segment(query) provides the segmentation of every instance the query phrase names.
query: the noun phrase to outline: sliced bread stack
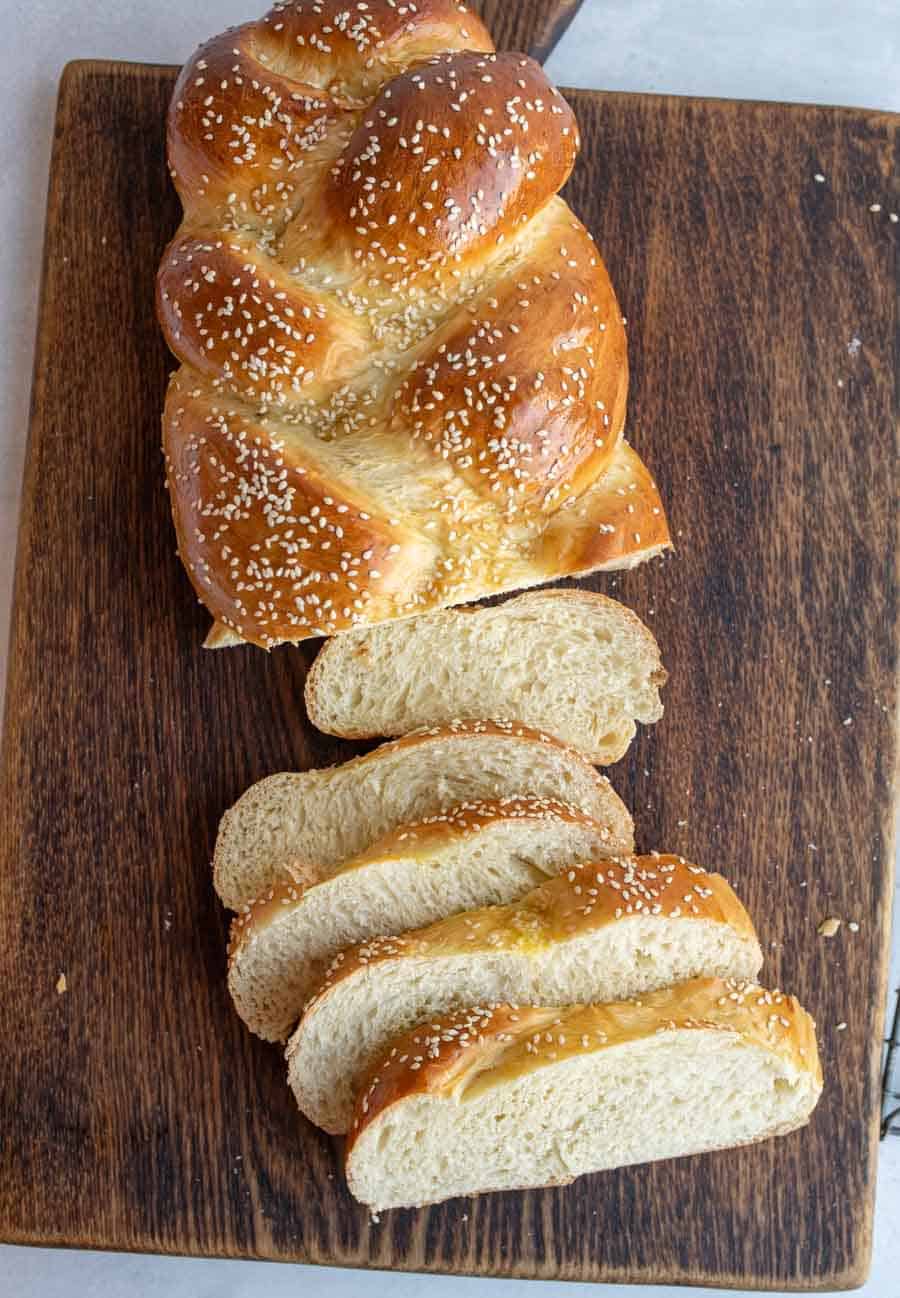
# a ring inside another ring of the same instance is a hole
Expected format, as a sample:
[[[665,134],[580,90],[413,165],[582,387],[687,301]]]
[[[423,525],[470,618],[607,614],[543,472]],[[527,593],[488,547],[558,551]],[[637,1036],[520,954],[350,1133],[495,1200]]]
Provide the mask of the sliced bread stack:
[[[600,859],[608,853],[611,835],[607,827],[566,803],[544,798],[512,798],[486,803],[470,803],[394,831],[364,853],[304,887],[292,881],[280,882],[234,920],[229,955],[229,986],[238,1012],[253,1032],[271,1041],[285,1040],[337,953],[353,944],[428,923],[470,908],[510,901],[574,861]]]
[[[213,864],[221,900],[238,912],[232,926],[228,979],[236,1008],[251,1030],[270,1041],[287,1040],[288,1079],[302,1112],[329,1133],[349,1132],[346,1175],[355,1195],[376,1210],[494,1189],[558,1183],[587,1171],[762,1139],[805,1123],[822,1088],[813,1025],[794,1000],[754,985],[763,956],[749,916],[725,880],[673,855],[634,856],[632,819],[610,785],[592,766],[621,758],[639,722],[658,720],[664,672],[652,634],[621,604],[579,591],[546,591],[482,610],[454,610],[337,637],[324,646],[306,684],[309,717],[333,735],[401,737],[340,767],[271,777],[250,789],[223,818]]]
[[[567,1007],[477,1007],[427,1023],[394,1042],[361,1095],[344,1159],[350,1192],[374,1211],[431,1203],[459,1195],[565,1183],[584,1173],[751,1143],[805,1126],[822,1090],[813,1021],[793,998],[746,983],[704,977],[623,1003]]]
[[[394,1038],[425,1021],[468,1007],[503,1003],[550,1006],[619,1000],[701,975],[754,979],[762,966],[762,952],[747,913],[726,881],[672,856],[653,855],[573,866],[515,903],[465,912],[414,932],[360,944],[337,957],[303,1016],[288,1046],[289,1080],[302,1112],[326,1131],[339,1134],[350,1129],[356,1095]]]
[[[338,767],[273,775],[252,786],[222,818],[212,867],[217,891],[226,907],[240,912],[286,878],[310,884],[374,846],[385,835],[468,804],[500,803],[511,798],[548,799],[572,808],[594,821],[612,853],[633,847],[633,822],[610,783],[578,752],[548,734],[506,721],[472,721],[419,730]]]

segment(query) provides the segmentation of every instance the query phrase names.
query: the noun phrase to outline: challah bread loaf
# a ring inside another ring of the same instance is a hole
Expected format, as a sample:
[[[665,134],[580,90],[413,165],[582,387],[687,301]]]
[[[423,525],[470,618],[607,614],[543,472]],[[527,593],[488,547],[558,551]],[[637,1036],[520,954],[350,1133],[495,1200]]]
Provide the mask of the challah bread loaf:
[[[762,966],[762,952],[747,913],[725,880],[673,856],[656,855],[575,866],[542,884],[517,903],[462,913],[412,933],[370,941],[338,955],[321,987],[307,1007],[287,1050],[289,1081],[301,1110],[313,1122],[331,1133],[348,1130],[355,1098],[366,1076],[393,1037],[435,1017],[467,1006],[499,1003],[553,1005],[618,1000],[701,975],[754,979]]]
[[[551,590],[526,594],[496,607],[447,610],[398,623],[343,634],[330,640],[321,650],[305,683],[308,718],[321,730],[349,738],[402,735],[414,729],[465,717],[512,717],[559,737],[600,765],[615,762],[624,755],[636,731],[635,721],[651,724],[663,715],[658,691],[667,679],[653,635],[629,609],[600,595],[576,590]]]
[[[337,767],[271,776],[252,786],[222,818],[212,865],[216,889],[225,906],[238,911],[261,896],[292,867],[303,862],[302,882],[319,879],[340,863],[358,855],[396,827],[434,815],[462,803],[524,796],[555,799],[573,806],[609,830],[609,852],[633,849],[633,826],[630,815],[608,781],[574,750],[546,735],[517,724],[478,721],[419,731]]]
[[[595,569],[631,566],[669,546],[660,497],[644,465],[623,439],[628,377],[624,323],[609,277],[589,234],[558,195],[580,146],[573,112],[531,59],[495,52],[483,25],[454,0],[371,0],[361,8],[336,0],[277,4],[267,15],[208,42],[182,70],[167,122],[169,159],[185,216],[158,272],[158,312],[168,343],[182,364],[170,387],[163,421],[167,476],[180,552],[197,593],[218,621],[217,644],[236,637],[264,646],[338,632]]]
[[[233,920],[227,981],[238,1012],[253,1032],[271,1041],[287,1038],[336,953],[351,944],[417,926],[472,907],[519,898],[541,880],[572,864],[607,854],[611,837],[610,829],[565,804],[548,799],[511,799],[490,803],[470,803],[394,831],[361,856],[351,859],[319,882],[303,887],[288,878]]]
[[[569,1008],[475,1008],[430,1021],[393,1042],[359,1100],[346,1150],[346,1176],[351,1192],[374,1211],[423,1204],[489,1191],[566,1183],[584,1173],[746,1144],[792,1131],[806,1123],[821,1093],[822,1080],[812,1020],[794,998],[747,983],[701,978],[621,1003]]]

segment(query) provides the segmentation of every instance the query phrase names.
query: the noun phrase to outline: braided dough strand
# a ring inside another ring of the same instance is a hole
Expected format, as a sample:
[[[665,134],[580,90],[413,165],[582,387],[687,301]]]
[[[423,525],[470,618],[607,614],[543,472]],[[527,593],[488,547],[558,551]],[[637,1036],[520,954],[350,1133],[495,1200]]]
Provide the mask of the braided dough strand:
[[[628,377],[624,323],[609,277],[590,235],[559,196],[580,147],[574,114],[532,59],[495,51],[483,25],[454,0],[305,0],[278,4],[261,20],[233,30],[203,46],[181,73],[169,115],[169,158],[185,217],[159,268],[158,311],[169,345],[182,363],[170,386],[163,420],[167,475],[180,553],[198,595],[216,618],[219,642],[249,641],[265,647],[402,617],[567,575],[636,564],[670,544],[664,513],[651,475],[623,439]]]

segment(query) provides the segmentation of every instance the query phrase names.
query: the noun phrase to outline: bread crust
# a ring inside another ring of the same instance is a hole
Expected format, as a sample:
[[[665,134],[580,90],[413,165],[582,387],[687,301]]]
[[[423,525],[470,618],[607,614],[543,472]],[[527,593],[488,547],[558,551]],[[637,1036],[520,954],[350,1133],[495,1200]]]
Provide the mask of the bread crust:
[[[572,865],[513,903],[465,911],[411,932],[364,941],[338,954],[307,1006],[286,1050],[290,1083],[301,1111],[333,1133],[346,1129],[332,1098],[323,1110],[322,1089],[332,1097],[337,1089],[321,1076],[315,1078],[317,1042],[329,1039],[334,1026],[359,1012],[352,998],[359,994],[367,1004],[388,988],[395,997],[408,973],[411,987],[432,972],[439,977],[443,966],[448,990],[442,1005],[429,1002],[427,1015],[444,1013],[480,994],[470,988],[462,995],[451,969],[483,965],[486,973],[505,952],[517,956],[514,966],[528,979],[533,968],[542,968],[549,977],[561,958],[569,958],[569,943],[589,939],[592,944],[606,929],[635,920],[642,923],[635,936],[646,933],[649,918],[676,945],[691,923],[727,925],[735,936],[729,959],[682,970],[681,977],[713,973],[755,978],[764,960],[750,917],[726,880],[674,855],[656,854]],[[540,1003],[608,998],[609,993],[565,992],[558,982],[552,993],[507,982],[501,994],[523,1002],[536,996]],[[359,1055],[346,1078],[352,1091],[359,1079]],[[621,974],[616,990],[623,994],[641,987],[640,978],[623,985]],[[366,1035],[366,1059],[377,1049],[377,1042]],[[578,950],[588,959],[588,947],[581,941]],[[577,978],[581,955],[571,965]]]
[[[742,937],[757,940],[750,916],[726,879],[672,854],[655,853],[642,856],[627,855],[573,866],[538,887],[520,902],[504,907],[488,907],[454,916],[410,933],[358,944],[338,955],[305,1013],[311,1016],[334,989],[363,969],[371,971],[398,959],[438,955],[465,955],[486,945],[498,951],[525,945],[529,950],[585,934],[591,934],[639,913],[711,921],[728,925]]]
[[[531,59],[495,51],[485,27],[453,0],[377,1],[349,10],[341,0],[322,0],[314,6],[276,5],[266,16],[210,40],[188,63],[178,80],[168,119],[168,158],[185,213],[182,226],[163,258],[158,281],[158,314],[169,345],[183,366],[172,382],[162,424],[168,484],[181,557],[198,595],[221,628],[212,643],[270,646],[399,618],[568,575],[641,562],[670,544],[660,497],[643,464],[623,440],[628,378],[624,318],[592,238],[558,195],[580,145],[573,112]]]
[[[604,800],[619,819],[611,826],[614,835],[626,850],[633,848],[633,824],[630,814],[606,777],[594,769],[579,752],[554,737],[514,721],[455,721],[442,726],[423,728],[391,741],[346,763],[310,772],[318,781],[337,771],[363,772],[370,766],[399,751],[411,751],[425,744],[448,742],[479,742],[482,737],[510,739],[549,746],[576,763],[602,793]],[[231,895],[228,879],[233,821],[238,814],[241,802],[252,791],[248,789],[239,801],[223,815],[216,841],[212,866],[215,888],[220,897],[227,900]],[[252,789],[257,789],[266,782],[261,781]],[[313,867],[315,863],[307,862],[305,868]]]
[[[469,1088],[494,1086],[568,1058],[588,1054],[664,1032],[713,1029],[736,1035],[744,1042],[776,1053],[796,1071],[809,1074],[818,1093],[823,1085],[813,1020],[793,997],[752,984],[706,977],[618,1004],[557,1008],[497,1006],[476,1008],[439,1018],[395,1040],[361,1092],[345,1152],[345,1171],[353,1191],[353,1150],[362,1133],[394,1106],[418,1094],[458,1097]]]
[[[392,831],[367,850],[322,879],[303,878],[302,866],[247,906],[232,920],[228,953],[229,970],[235,963],[243,950],[264,933],[266,929],[302,904],[304,894],[308,889],[336,877],[394,857],[417,860],[426,860],[454,840],[464,840],[486,826],[510,821],[557,822],[579,825],[608,840],[612,849],[624,849],[624,844],[617,843],[613,831],[571,805],[556,799],[522,797],[462,804]],[[359,948],[352,948],[347,957],[351,963],[355,957],[365,963]],[[705,908],[708,904],[697,895],[697,902]],[[739,910],[746,915],[735,897]]]

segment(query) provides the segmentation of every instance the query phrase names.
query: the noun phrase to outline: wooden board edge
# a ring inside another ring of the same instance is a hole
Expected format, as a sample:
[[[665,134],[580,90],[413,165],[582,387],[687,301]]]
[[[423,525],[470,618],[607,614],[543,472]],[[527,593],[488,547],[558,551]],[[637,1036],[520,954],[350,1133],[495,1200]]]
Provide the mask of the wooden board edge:
[[[57,204],[60,179],[60,157],[64,148],[64,126],[77,80],[72,64],[67,64],[59,78],[54,116],[54,131],[45,202],[43,239],[33,359],[27,420],[28,424],[21,482],[7,649],[7,668],[3,694],[2,727],[0,734],[0,804],[4,803],[9,784],[8,767],[14,744],[11,706],[18,693],[20,622],[24,621],[22,592],[31,552],[31,532],[33,519],[34,483],[39,455],[41,422],[39,412],[46,370],[46,322],[53,269],[51,262],[52,215]],[[0,820],[0,847],[4,839],[7,819],[4,815]]]
[[[676,101],[680,104],[714,105],[729,110],[776,108],[798,114],[826,112],[851,120],[883,121],[896,127],[900,125],[900,111],[870,107],[813,102],[754,99],[733,99],[722,96],[681,95],[658,92],[631,91],[559,85],[560,92],[573,98],[603,100],[611,97],[648,102],[660,107]],[[181,65],[100,58],[81,58],[65,63],[60,77],[57,122],[63,97],[68,97],[80,81],[89,76],[102,75],[147,78],[152,79],[160,75],[176,77]],[[567,28],[574,16],[574,12],[563,20]],[[556,41],[563,32],[554,33]]]
[[[560,84],[558,89],[566,97],[603,100],[610,98],[639,101],[661,108],[668,104],[712,106],[723,110],[776,109],[798,115],[823,112],[836,115],[848,120],[885,121],[888,125],[900,126],[900,111],[869,107],[813,102],[693,95],[648,91],[629,91],[614,89],[572,87]]]
[[[45,321],[53,273],[50,220],[58,182],[58,155],[65,146],[65,126],[72,99],[87,76],[106,75],[151,78],[178,70],[168,65],[91,59],[67,63],[60,78],[53,152],[50,166],[34,366],[11,607],[9,666],[6,679],[4,720],[0,753],[0,780],[5,774],[9,756],[9,703],[12,698],[20,616],[24,635],[26,618],[19,597],[20,583],[31,556],[33,480],[40,461],[42,422],[37,413],[42,376],[41,369],[46,366]],[[876,1185],[874,1176],[869,1183],[867,1229],[859,1255],[846,1269],[826,1277],[817,1277],[814,1285],[781,1283],[786,1292],[822,1292],[855,1290],[865,1283],[871,1263],[872,1231]],[[882,937],[880,960],[875,969],[882,1006],[887,996],[891,939],[890,913],[895,871],[893,835],[900,798],[895,786],[894,803],[885,812],[885,849],[888,857],[885,883],[887,918]],[[2,1233],[2,1242],[17,1246],[51,1247],[175,1256],[199,1256],[157,1247],[128,1249],[95,1241],[56,1241],[25,1236],[11,1238]],[[885,118],[895,125],[900,123],[900,114],[857,108],[830,108],[826,105],[788,104],[781,107],[804,111],[829,110],[857,118]],[[758,1289],[743,1276],[724,1276],[702,1281],[727,1289]],[[368,1269],[361,1262],[309,1257],[297,1260],[306,1265],[338,1266],[351,1269]],[[549,1278],[540,1271],[514,1268],[497,1278]],[[697,1284],[679,1274],[659,1276],[649,1283]],[[873,1044],[874,1084],[877,1088],[880,1078],[880,1040]],[[601,97],[625,93],[573,90],[572,96]],[[610,1272],[603,1283],[624,1283],[631,1278],[625,1273]],[[254,1260],[243,1254],[222,1252],[202,1256]],[[877,1127],[870,1152],[870,1166],[877,1168]],[[766,105],[760,101],[718,100],[722,104]],[[638,95],[634,98],[668,100],[674,97]],[[893,731],[896,770],[900,757],[896,748],[897,730]],[[452,1273],[484,1276],[484,1271],[461,1271]],[[898,338],[897,376],[900,383],[900,342]],[[390,1270],[417,1271],[400,1263]],[[449,1274],[445,1271],[432,1270],[428,1274]],[[697,102],[708,103],[708,98],[697,98]]]
[[[544,63],[559,43],[582,7],[585,0],[565,0],[564,6],[553,20],[547,24],[546,28],[529,50],[530,55],[540,63]]]
[[[468,1264],[457,1265],[453,1270],[446,1266],[427,1266],[398,1259],[390,1267],[383,1264],[369,1265],[366,1260],[298,1254],[290,1257],[263,1253],[242,1253],[235,1250],[213,1249],[201,1253],[166,1247],[164,1240],[153,1245],[128,1247],[95,1239],[56,1239],[21,1232],[12,1236],[0,1235],[0,1242],[3,1246],[117,1254],[125,1256],[232,1262],[269,1263],[370,1273],[417,1275],[428,1278],[445,1276],[485,1280],[611,1285],[678,1286],[687,1290],[697,1287],[740,1293],[829,1293],[855,1291],[865,1284],[870,1272],[870,1253],[843,1271],[810,1281],[779,1281],[776,1289],[733,1272],[699,1276],[683,1271],[657,1271],[650,1274],[636,1273],[626,1268],[606,1269],[590,1275],[584,1273],[563,1275],[551,1268],[533,1267],[515,1262],[505,1271],[487,1271]]]

